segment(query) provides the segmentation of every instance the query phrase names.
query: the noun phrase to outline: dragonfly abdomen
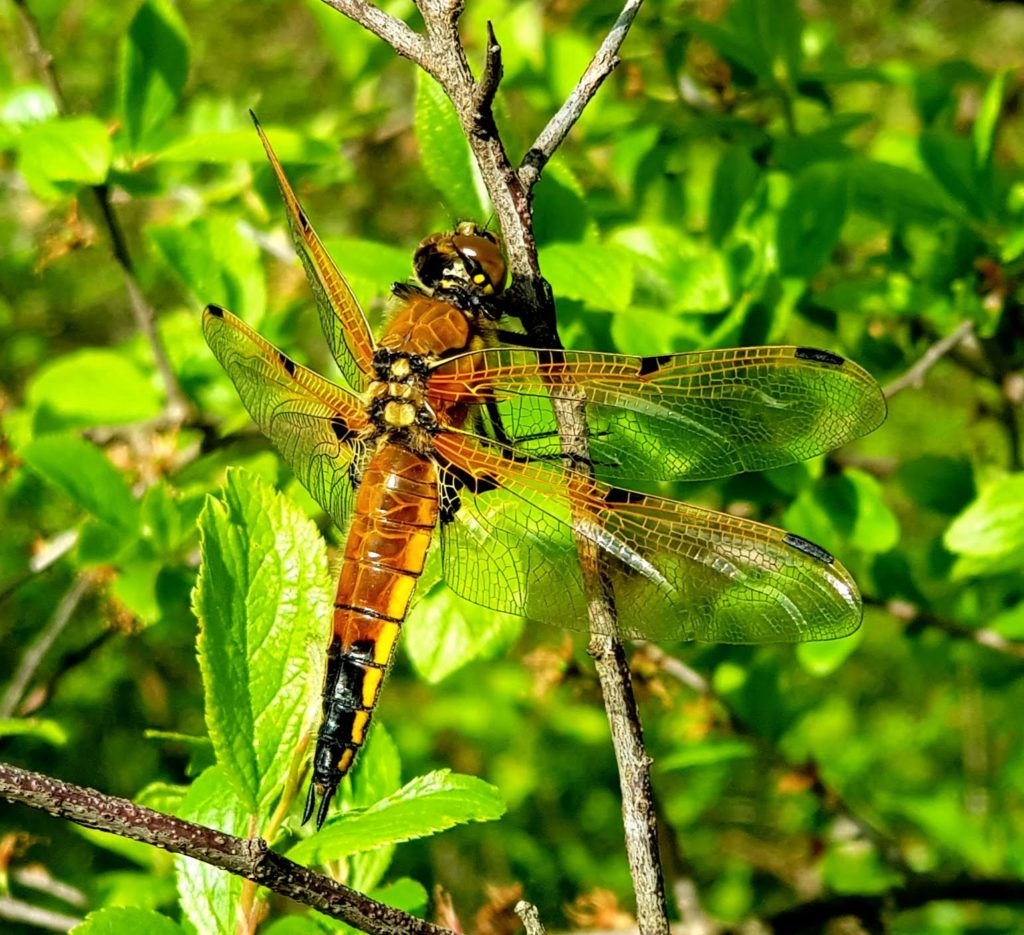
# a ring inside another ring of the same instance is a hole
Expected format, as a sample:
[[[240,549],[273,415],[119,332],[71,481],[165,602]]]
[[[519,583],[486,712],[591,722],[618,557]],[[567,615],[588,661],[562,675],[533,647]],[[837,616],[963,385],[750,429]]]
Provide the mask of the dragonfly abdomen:
[[[316,792],[322,796],[316,824],[322,824],[330,801],[341,779],[351,767],[362,744],[416,584],[422,572],[428,548],[438,517],[437,472],[433,462],[397,445],[385,445],[373,457],[365,469],[356,499],[337,590],[323,695],[323,720],[317,738],[312,780],[304,821],[312,812]]]

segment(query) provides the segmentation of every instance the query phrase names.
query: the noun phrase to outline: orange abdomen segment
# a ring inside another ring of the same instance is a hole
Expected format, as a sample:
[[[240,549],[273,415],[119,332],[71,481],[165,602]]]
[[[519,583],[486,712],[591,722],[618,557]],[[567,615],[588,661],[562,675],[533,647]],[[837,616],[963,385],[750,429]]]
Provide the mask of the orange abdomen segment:
[[[338,585],[323,695],[323,721],[317,736],[313,781],[327,802],[351,765],[363,741],[414,589],[423,567],[438,515],[437,475],[434,463],[397,445],[388,445],[380,449],[369,462],[357,494]]]

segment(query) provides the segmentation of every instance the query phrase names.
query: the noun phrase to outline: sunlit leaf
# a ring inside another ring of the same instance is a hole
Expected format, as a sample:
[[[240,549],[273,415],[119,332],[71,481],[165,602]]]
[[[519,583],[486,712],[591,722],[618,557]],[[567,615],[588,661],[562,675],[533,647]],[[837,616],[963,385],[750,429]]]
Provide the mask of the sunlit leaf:
[[[201,623],[197,649],[204,682],[207,726],[221,766],[241,801],[253,812],[264,811],[279,790],[323,680],[310,656],[310,647],[321,648],[331,613],[323,540],[312,523],[281,496],[257,478],[239,470],[231,470],[221,500],[209,498],[200,520],[201,568],[194,596],[194,609]]]

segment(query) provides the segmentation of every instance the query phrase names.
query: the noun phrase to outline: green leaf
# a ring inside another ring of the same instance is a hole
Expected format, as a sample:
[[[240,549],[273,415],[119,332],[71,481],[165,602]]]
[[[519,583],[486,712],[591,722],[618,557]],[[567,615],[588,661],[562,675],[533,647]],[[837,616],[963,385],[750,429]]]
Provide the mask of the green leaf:
[[[1024,472],[1002,477],[983,485],[978,496],[948,527],[943,538],[946,548],[954,553],[978,560],[971,568],[974,574],[997,573],[1008,568],[1024,565]]]
[[[369,894],[372,898],[392,907],[411,914],[418,914],[423,912],[427,906],[429,895],[423,885],[417,881],[409,878],[401,878],[389,884],[373,891]]]
[[[258,137],[250,125],[248,129],[203,131],[175,139],[154,155],[155,160],[161,162],[226,164],[238,162],[248,162],[265,165],[266,156]],[[275,151],[282,163],[320,164],[330,162],[336,165],[341,157],[336,146],[317,140],[291,129],[265,127],[266,131],[272,140]]]
[[[243,882],[241,878],[205,863],[183,856],[175,856],[175,866],[177,887],[182,911],[197,932],[234,933],[237,929],[239,906]],[[238,798],[222,767],[214,766],[202,773],[190,787],[177,814],[180,818],[241,837],[248,837],[248,810]]]
[[[136,534],[138,521],[138,507],[123,477],[100,450],[93,445],[75,436],[58,436],[39,437],[20,449],[19,454],[29,468],[61,491],[80,507],[98,519],[125,534]]]
[[[155,138],[163,137],[166,119],[174,112],[186,82],[188,71],[189,42],[185,25],[175,8],[168,0],[144,0],[131,22],[121,50],[120,91],[120,107],[130,147],[133,151],[144,150]]]
[[[0,737],[26,736],[35,738],[57,747],[64,746],[67,741],[67,734],[63,727],[56,721],[49,719],[30,717],[24,718],[0,718]]]
[[[824,678],[835,672],[861,643],[865,631],[862,627],[846,638],[800,644],[796,648],[797,659],[804,670],[819,678]],[[812,647],[809,652],[803,651],[808,647]]]
[[[975,161],[979,167],[990,163],[1007,84],[1011,73],[1011,69],[1002,69],[993,76],[987,87],[972,130],[972,139]]]
[[[659,770],[665,772],[753,757],[754,749],[749,742],[742,740],[728,740],[710,739],[684,745],[669,755],[657,758],[656,763]]]
[[[491,215],[490,203],[477,166],[461,128],[453,106],[438,84],[421,71],[418,76],[415,120],[414,124],[424,170],[442,199],[448,213],[460,219],[483,221]]]
[[[19,168],[33,192],[41,198],[56,199],[73,193],[81,185],[98,185],[106,180],[112,157],[112,143],[105,127],[97,118],[90,116],[55,119],[30,126],[21,133],[17,140],[19,152]]]
[[[918,149],[922,160],[940,186],[975,219],[983,220],[987,218],[993,203],[990,187],[990,174],[987,166],[979,166],[975,161],[975,153],[970,141],[964,138],[940,131],[926,131],[918,138]]]
[[[539,249],[541,271],[549,281],[557,298],[575,299],[597,309],[620,311],[627,308],[633,292],[635,265],[632,255],[621,247],[591,243],[578,243],[560,242]]]
[[[359,757],[357,766],[352,775],[352,793],[350,801],[355,808],[366,808],[395,792],[401,786],[400,761],[397,746],[385,726],[377,721],[372,727],[365,747]]]
[[[777,239],[778,262],[781,275],[808,279],[828,262],[837,243],[846,217],[848,190],[844,164],[840,163],[815,164],[798,177],[778,218]]]
[[[38,428],[48,431],[103,425],[119,425],[156,417],[161,411],[161,397],[149,378],[125,354],[103,349],[85,349],[62,356],[40,368],[28,385],[26,393],[29,406],[36,410],[35,419]]]
[[[288,501],[256,476],[235,468],[228,473],[221,501],[210,496],[200,518],[200,572],[192,602],[200,624],[198,655],[204,682],[207,727],[218,757],[237,794],[252,812],[262,812],[277,794],[322,684],[322,671],[310,657],[310,648],[324,645],[331,607],[324,542],[315,526]]]
[[[70,930],[75,935],[123,935],[127,932],[145,933],[145,935],[187,935],[186,930],[173,920],[152,910],[130,907],[108,907],[89,913],[85,920]]]
[[[417,603],[406,624],[402,642],[418,674],[431,684],[435,684],[478,657],[487,658],[507,647],[518,638],[523,626],[522,618],[506,614],[496,613],[461,599],[447,586],[439,585]]]
[[[895,476],[908,495],[921,506],[950,517],[961,511],[975,496],[974,479],[970,463],[966,458],[941,455],[923,455],[906,461],[898,468]]]
[[[745,204],[757,189],[761,175],[761,171],[746,148],[733,146],[728,149],[716,168],[709,209],[708,232],[714,242],[719,245],[736,223]]]
[[[58,116],[58,108],[51,92],[42,85],[30,84],[14,88],[4,99],[0,107],[0,126],[6,131],[16,132],[32,125],[46,122]]]
[[[291,859],[306,863],[329,861],[387,845],[433,835],[460,824],[495,820],[505,813],[505,804],[496,788],[477,778],[441,770],[416,778],[395,793],[362,812],[350,812],[330,821],[320,832],[296,845],[288,854]]]
[[[227,215],[208,214],[185,225],[172,225],[149,228],[147,232],[160,256],[200,304],[218,304],[242,314],[250,321],[258,321],[263,315],[266,305],[266,284],[258,247],[255,242],[239,233],[235,219]]]

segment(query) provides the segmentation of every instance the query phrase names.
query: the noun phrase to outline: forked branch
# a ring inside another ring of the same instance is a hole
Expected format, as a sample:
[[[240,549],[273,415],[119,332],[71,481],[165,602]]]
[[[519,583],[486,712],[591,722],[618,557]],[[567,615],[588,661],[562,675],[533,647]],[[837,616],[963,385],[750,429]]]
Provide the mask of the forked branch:
[[[475,81],[458,33],[461,0],[419,0],[418,7],[425,23],[424,47],[393,23],[384,30],[385,16],[369,4],[323,0],[393,45],[397,52],[415,61],[441,85],[456,109],[461,126],[480,169],[503,234],[510,273],[512,302],[528,333],[539,345],[558,351],[562,346],[557,333],[551,289],[541,275],[533,229],[531,194],[547,161],[566,137],[606,77],[618,63],[618,51],[643,0],[628,1],[576,87],[537,140],[519,169],[513,167],[493,119],[492,104],[501,79],[501,50],[490,24],[482,79]],[[615,606],[601,583],[600,562],[593,545],[583,534],[576,536],[588,588],[588,613],[593,637],[590,647],[602,688],[620,777],[627,854],[636,893],[639,930],[646,935],[661,935],[668,932],[664,890],[647,756],[627,662],[621,642],[604,634],[615,633]],[[562,451],[577,471],[590,463],[582,402],[569,383],[563,383],[554,404]]]

